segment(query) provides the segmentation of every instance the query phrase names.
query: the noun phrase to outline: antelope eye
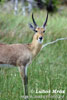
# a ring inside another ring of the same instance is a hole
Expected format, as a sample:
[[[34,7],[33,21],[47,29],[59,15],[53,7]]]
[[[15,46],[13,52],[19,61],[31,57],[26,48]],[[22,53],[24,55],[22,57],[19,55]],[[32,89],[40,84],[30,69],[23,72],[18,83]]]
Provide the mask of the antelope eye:
[[[44,29],[43,34],[45,31]]]
[[[36,29],[35,32],[38,32]]]

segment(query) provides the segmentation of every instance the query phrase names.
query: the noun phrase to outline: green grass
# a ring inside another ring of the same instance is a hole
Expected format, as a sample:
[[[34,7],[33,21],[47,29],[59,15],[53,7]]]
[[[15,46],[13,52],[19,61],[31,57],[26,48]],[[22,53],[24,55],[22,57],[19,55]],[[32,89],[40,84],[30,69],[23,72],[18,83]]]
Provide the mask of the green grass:
[[[29,96],[33,95],[34,96],[46,96],[50,94],[36,94],[36,89],[41,90],[48,90],[50,89],[51,91],[55,89],[61,90],[65,90],[65,94],[58,94],[60,93],[53,94],[51,93],[50,95],[60,96],[64,96],[64,98],[48,98],[50,97],[43,99],[44,98],[38,99],[28,99],[31,100],[67,100],[67,94],[66,96],[67,90],[67,40],[63,40],[51,45],[46,46],[48,47],[43,48],[41,52],[38,55],[33,61],[31,65],[29,66],[28,71],[28,75],[29,81],[28,86],[29,92]],[[6,14],[5,12],[1,12],[0,15],[0,43],[9,43],[7,44],[16,43],[28,43],[32,41],[32,37],[34,33],[34,32],[31,31],[28,26],[28,23],[32,22],[31,18],[31,14],[29,17],[28,15],[24,17],[24,16],[19,15],[15,16],[11,13],[12,14]],[[17,68],[0,68],[0,100],[23,100],[23,98],[22,97],[24,93],[23,88],[22,81],[19,73]],[[58,12],[52,15],[49,14],[49,17],[47,25],[46,32],[44,36],[44,43],[46,43],[58,39],[56,38],[67,37],[67,13],[65,13],[67,10],[67,8],[64,10],[59,14]],[[43,26],[42,25],[45,19],[46,15],[46,11],[38,11],[34,13],[35,18],[39,26]]]

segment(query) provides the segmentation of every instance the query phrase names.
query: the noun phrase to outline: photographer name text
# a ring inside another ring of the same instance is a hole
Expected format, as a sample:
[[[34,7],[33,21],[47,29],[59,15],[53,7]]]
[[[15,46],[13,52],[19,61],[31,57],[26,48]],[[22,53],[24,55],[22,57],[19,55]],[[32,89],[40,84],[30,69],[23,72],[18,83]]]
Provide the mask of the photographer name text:
[[[65,90],[56,90],[58,89],[52,90],[40,90],[36,89],[36,93],[38,94],[42,93],[40,94],[45,93],[49,94],[52,93],[57,94],[57,93],[61,94],[65,94]]]

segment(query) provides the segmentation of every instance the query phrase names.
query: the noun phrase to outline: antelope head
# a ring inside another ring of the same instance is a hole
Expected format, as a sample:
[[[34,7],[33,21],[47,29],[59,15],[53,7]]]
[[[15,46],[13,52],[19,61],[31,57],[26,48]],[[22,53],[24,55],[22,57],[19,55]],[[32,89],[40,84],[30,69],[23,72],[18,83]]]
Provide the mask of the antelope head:
[[[32,15],[33,26],[32,24],[29,24],[30,27],[35,33],[33,37],[33,41],[34,39],[35,43],[42,44],[43,43],[43,39],[45,31],[46,27],[45,29],[47,23],[48,17],[48,12],[46,18],[46,19],[42,27],[38,27],[38,26],[35,21],[33,14]]]

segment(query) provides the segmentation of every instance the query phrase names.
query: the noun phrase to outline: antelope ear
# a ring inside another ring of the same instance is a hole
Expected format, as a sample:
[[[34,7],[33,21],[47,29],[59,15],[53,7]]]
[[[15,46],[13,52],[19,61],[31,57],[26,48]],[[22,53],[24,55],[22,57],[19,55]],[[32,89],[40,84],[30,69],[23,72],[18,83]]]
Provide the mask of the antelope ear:
[[[29,24],[29,26],[34,32],[35,30],[35,29],[33,25],[31,24]]]
[[[29,24],[29,26],[33,31],[34,27],[32,24]]]
[[[29,26],[36,34],[37,32],[37,31],[32,24],[29,24]]]

